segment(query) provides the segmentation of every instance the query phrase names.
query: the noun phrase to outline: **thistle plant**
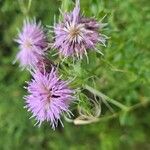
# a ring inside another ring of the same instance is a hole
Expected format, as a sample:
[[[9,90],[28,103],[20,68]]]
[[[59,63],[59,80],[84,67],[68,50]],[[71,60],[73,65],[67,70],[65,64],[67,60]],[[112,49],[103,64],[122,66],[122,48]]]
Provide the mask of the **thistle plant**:
[[[109,119],[116,117],[122,112],[126,113],[139,107],[148,102],[149,101],[144,101],[141,103],[129,107],[107,96],[98,90],[96,84],[98,84],[100,74],[93,74],[94,70],[104,66],[97,66],[96,62],[102,61],[102,52],[107,44],[108,37],[102,33],[106,23],[101,21],[103,19],[95,18],[94,16],[88,17],[82,14],[82,8],[79,0],[75,0],[75,4],[67,0],[63,0],[59,18],[53,27],[42,27],[42,25],[35,20],[29,19],[24,21],[23,29],[21,31],[16,41],[19,45],[20,50],[17,55],[16,60],[19,60],[21,68],[29,70],[32,77],[31,81],[29,81],[26,87],[28,94],[24,97],[26,105],[25,108],[32,113],[31,117],[35,117],[37,124],[41,125],[41,123],[45,121],[49,123],[54,130],[60,122],[63,126],[62,119],[63,117],[67,122],[71,122],[78,125],[91,123]],[[102,109],[105,104],[110,115],[108,116]],[[75,6],[72,10],[69,10],[69,5]],[[103,113],[103,117],[101,117],[102,111]]]

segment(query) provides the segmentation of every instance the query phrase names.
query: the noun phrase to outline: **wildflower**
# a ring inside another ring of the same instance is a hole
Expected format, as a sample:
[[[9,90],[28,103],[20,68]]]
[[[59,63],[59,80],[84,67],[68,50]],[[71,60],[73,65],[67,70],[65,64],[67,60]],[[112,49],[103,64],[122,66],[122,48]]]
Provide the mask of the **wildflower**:
[[[72,13],[66,13],[65,12],[63,21],[55,26],[54,29],[55,36],[54,47],[55,48],[59,49],[59,53],[64,56],[66,57],[71,56],[76,56],[80,58],[82,58],[83,53],[84,54],[87,55],[87,49],[95,49],[96,44],[99,42],[105,45],[105,43],[106,37],[101,34],[99,34],[99,30],[103,27],[103,24],[98,22],[94,19],[90,18],[86,18],[81,15],[80,12],[79,0],[77,0],[76,3],[76,5]]]
[[[20,50],[17,55],[16,60],[19,60],[20,62],[20,66],[24,68],[27,67],[34,67],[37,62],[38,62],[39,58],[45,54],[45,52],[47,45],[46,37],[44,33],[43,29],[40,23],[38,25],[35,20],[30,22],[27,19],[24,23],[23,27],[22,32],[19,33],[18,39],[16,39],[16,42],[19,43]]]
[[[63,112],[65,112],[68,114],[72,113],[69,110],[69,105],[72,100],[73,96],[72,97],[73,91],[74,90],[69,89],[68,86],[68,82],[64,81],[59,78],[58,78],[56,70],[53,67],[50,73],[44,72],[46,73],[42,73],[38,71],[35,73],[33,73],[33,77],[32,81],[28,83],[28,85],[27,89],[29,93],[25,98],[28,110],[32,112],[33,113],[32,117],[35,117],[40,126],[43,121],[51,122],[50,123],[50,124],[54,130],[57,125],[59,120],[61,123],[61,119],[60,118]]]

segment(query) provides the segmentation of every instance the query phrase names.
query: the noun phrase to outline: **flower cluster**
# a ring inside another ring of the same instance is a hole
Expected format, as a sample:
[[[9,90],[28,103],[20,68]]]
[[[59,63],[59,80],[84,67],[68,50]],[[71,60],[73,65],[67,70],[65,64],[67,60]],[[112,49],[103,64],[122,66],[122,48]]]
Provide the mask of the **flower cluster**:
[[[16,60],[20,60],[20,66],[23,68],[28,68],[32,76],[32,80],[28,84],[26,88],[29,94],[24,97],[26,104],[26,108],[31,112],[39,124],[45,121],[49,122],[53,129],[58,125],[59,120],[62,124],[61,119],[61,115],[64,113],[71,114],[69,107],[71,103],[74,99],[74,91],[69,86],[69,81],[63,81],[59,75],[58,69],[54,63],[54,62],[48,59],[47,53],[49,49],[48,45],[48,39],[41,24],[34,21],[25,20],[23,26],[23,28],[18,37],[16,41],[19,45],[20,50],[17,55]],[[54,34],[55,34],[52,48],[57,49],[59,54],[65,57],[73,56],[74,57],[82,58],[83,54],[87,55],[87,50],[91,49],[95,49],[96,44],[100,42],[100,43],[105,44],[105,38],[98,32],[102,28],[102,24],[98,22],[94,19],[88,18],[83,17],[80,13],[80,7],[79,0],[77,0],[76,5],[74,9],[71,13],[65,13],[63,16],[63,21],[59,23],[54,26]]]

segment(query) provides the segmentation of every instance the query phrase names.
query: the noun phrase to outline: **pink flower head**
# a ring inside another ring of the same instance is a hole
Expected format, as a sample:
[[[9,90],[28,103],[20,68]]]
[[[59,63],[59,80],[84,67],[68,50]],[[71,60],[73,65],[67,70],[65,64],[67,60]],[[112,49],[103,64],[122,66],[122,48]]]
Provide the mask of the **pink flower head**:
[[[35,20],[30,22],[27,20],[25,21],[24,22],[22,32],[19,33],[19,36],[17,40],[16,38],[16,42],[19,43],[20,50],[17,55],[16,60],[19,60],[20,62],[20,66],[24,68],[26,67],[30,67],[30,68],[35,66],[35,65],[38,61],[40,57],[44,55],[47,46],[47,42],[46,37],[40,23],[38,25]]]
[[[50,73],[42,73],[39,71],[33,73],[33,78],[31,82],[30,81],[27,88],[29,95],[25,97],[26,102],[27,106],[26,104],[27,109],[33,113],[33,118],[34,116],[39,124],[39,125],[44,121],[50,122],[50,124],[54,130],[57,125],[59,120],[61,122],[60,116],[61,118],[62,113],[67,112],[65,113],[70,114],[69,107],[69,105],[73,98],[72,94],[74,93],[73,90],[69,89],[68,87],[68,83],[58,78],[57,73],[53,67]]]
[[[105,36],[102,36],[102,34],[99,34],[99,28],[100,30],[103,26],[103,24],[99,23],[94,19],[88,18],[86,18],[81,15],[80,14],[80,9],[79,0],[77,0],[76,3],[76,5],[72,13],[66,13],[65,12],[63,21],[55,26],[54,29],[55,36],[54,47],[58,49],[60,54],[66,57],[70,56],[74,56],[74,55],[80,58],[82,58],[83,53],[84,54],[86,55],[87,53],[87,49],[91,49],[91,48],[95,49],[96,44],[99,42],[103,44],[105,44],[105,40],[106,40]]]

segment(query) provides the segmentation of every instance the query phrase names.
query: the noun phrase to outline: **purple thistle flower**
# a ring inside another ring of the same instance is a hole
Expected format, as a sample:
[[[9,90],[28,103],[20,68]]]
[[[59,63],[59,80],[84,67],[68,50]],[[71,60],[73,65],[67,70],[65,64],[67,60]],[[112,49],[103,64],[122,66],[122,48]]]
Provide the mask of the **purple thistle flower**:
[[[55,48],[59,49],[59,52],[60,54],[66,56],[64,57],[72,56],[76,56],[82,58],[83,53],[84,54],[87,55],[87,49],[91,49],[91,48],[95,49],[95,47],[98,42],[104,45],[105,45],[106,37],[105,35],[99,34],[99,30],[105,25],[103,24],[98,22],[94,19],[88,18],[86,18],[80,15],[80,9],[79,0],[77,0],[76,3],[76,5],[73,11],[73,12],[64,14],[64,21],[58,24],[54,27],[55,38],[54,47]]]
[[[43,121],[51,122],[50,123],[51,125],[54,130],[57,125],[59,120],[61,123],[61,119],[60,118],[62,113],[66,112],[68,115],[72,112],[69,111],[69,105],[73,98],[72,94],[74,93],[73,90],[69,89],[68,86],[68,82],[64,81],[59,78],[58,78],[56,70],[53,67],[50,73],[42,73],[39,71],[38,71],[35,73],[33,73],[33,77],[32,81],[28,83],[28,85],[27,89],[29,93],[29,95],[25,97],[26,103],[27,103],[26,108],[33,113],[32,117],[35,117],[40,126]]]
[[[44,55],[46,50],[47,44],[46,36],[45,35],[40,23],[38,25],[35,20],[30,22],[27,19],[25,22],[24,20],[23,28],[21,33],[19,33],[18,39],[14,40],[18,43],[19,43],[20,50],[17,55],[15,59],[20,61],[20,66],[24,68],[26,67],[30,67],[30,68],[35,66],[35,65],[38,61],[40,57]]]

